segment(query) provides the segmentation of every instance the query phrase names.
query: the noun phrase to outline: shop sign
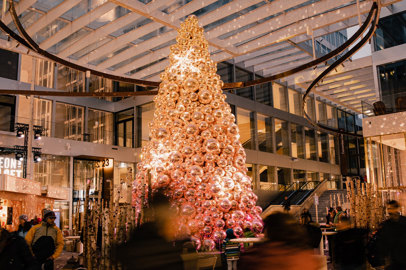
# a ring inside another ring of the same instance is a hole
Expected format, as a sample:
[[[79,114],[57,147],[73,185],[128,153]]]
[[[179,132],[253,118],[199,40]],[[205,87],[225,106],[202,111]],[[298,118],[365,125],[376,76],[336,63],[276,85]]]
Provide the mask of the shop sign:
[[[4,157],[0,157],[0,175],[7,175],[19,177],[22,177],[23,173],[22,166],[22,162],[15,159],[16,158]]]

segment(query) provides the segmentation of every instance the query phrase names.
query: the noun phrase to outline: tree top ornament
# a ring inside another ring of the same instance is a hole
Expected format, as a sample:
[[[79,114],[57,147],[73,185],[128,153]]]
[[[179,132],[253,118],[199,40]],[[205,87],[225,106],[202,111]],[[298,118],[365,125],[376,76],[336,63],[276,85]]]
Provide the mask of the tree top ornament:
[[[169,55],[170,63],[162,74],[158,94],[154,97],[155,109],[153,120],[149,123],[150,133],[150,141],[142,149],[141,162],[137,165],[138,171],[134,184],[133,201],[139,213],[142,208],[144,195],[148,196],[145,187],[149,182],[151,191],[164,188],[178,212],[179,233],[188,233],[199,247],[201,242],[206,249],[214,249],[214,243],[225,239],[225,229],[232,228],[237,237],[242,236],[245,228],[258,234],[262,231],[263,225],[260,215],[263,209],[256,205],[257,197],[252,190],[252,180],[247,175],[245,151],[240,141],[239,129],[235,122],[235,118],[222,90],[223,83],[217,73],[216,64],[211,60],[207,42],[195,16],[190,16],[181,25],[176,39],[177,43],[171,46]]]

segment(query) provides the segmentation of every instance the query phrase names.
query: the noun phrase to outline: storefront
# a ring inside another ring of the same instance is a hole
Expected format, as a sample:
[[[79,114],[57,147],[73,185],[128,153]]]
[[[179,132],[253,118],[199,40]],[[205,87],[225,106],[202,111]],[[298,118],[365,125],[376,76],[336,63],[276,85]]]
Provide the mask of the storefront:
[[[67,200],[69,195],[69,191],[62,188],[49,186],[44,189],[39,182],[4,174],[0,176],[0,225],[12,231],[16,230],[18,226],[18,217],[23,214],[27,215],[29,220],[42,216],[42,209],[55,209],[54,207],[56,200]]]

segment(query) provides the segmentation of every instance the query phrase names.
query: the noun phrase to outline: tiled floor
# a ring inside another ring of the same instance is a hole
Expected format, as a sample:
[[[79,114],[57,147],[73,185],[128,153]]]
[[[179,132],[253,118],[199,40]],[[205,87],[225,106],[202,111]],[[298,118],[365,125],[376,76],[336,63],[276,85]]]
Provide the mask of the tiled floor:
[[[73,257],[76,261],[78,258],[79,253],[73,252],[63,251],[61,254],[61,256],[55,260],[55,270],[62,270],[67,263],[67,261]]]

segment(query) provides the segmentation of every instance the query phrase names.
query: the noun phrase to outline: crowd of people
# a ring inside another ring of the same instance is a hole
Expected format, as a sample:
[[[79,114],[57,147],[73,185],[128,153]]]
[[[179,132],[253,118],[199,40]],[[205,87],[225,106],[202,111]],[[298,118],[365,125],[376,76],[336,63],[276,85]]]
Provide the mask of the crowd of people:
[[[3,228],[0,229],[0,269],[15,270],[54,270],[54,260],[59,257],[64,246],[63,237],[61,231],[55,224],[56,217],[54,212],[46,209],[43,214],[43,220],[36,217],[29,222],[27,215],[20,215],[18,230],[14,232],[10,232]]]
[[[287,211],[273,213],[264,219],[264,237],[262,242],[249,247],[232,240],[236,238],[232,228],[226,229],[226,236],[222,244],[217,245],[222,258],[221,262],[223,269],[233,270],[238,269],[252,269],[311,270],[322,269],[324,257],[319,248],[322,238],[322,232],[319,224],[313,221],[312,217],[308,210],[304,209],[301,214],[299,221]],[[401,215],[400,206],[397,201],[389,201],[387,205],[388,218],[374,233],[363,228],[355,228],[346,212],[340,207],[329,210],[325,226],[336,232],[328,238],[329,246],[329,256],[334,269],[341,270],[366,270],[369,264],[376,269],[397,270],[406,270],[406,217]],[[175,238],[175,230],[172,219],[173,213],[169,200],[164,194],[156,193],[153,199],[147,221],[133,233],[129,241],[117,248],[117,260],[124,269],[184,269],[184,260],[183,256],[185,252],[196,254],[195,259],[199,260],[199,254],[196,250],[195,242]],[[53,262],[60,254],[63,248],[63,237],[61,231],[55,224],[55,213],[51,211],[44,211],[42,222],[36,219],[29,221],[27,215],[22,215],[18,218],[20,223],[17,231],[9,232],[4,229],[0,229],[0,269],[31,270],[54,270]],[[244,236],[254,236],[247,229]]]

